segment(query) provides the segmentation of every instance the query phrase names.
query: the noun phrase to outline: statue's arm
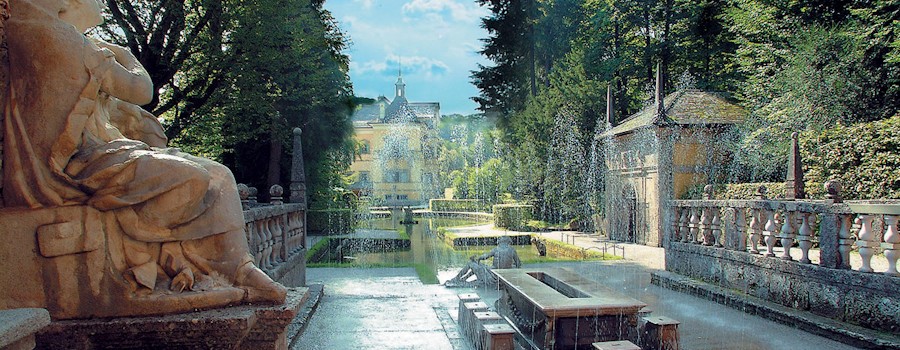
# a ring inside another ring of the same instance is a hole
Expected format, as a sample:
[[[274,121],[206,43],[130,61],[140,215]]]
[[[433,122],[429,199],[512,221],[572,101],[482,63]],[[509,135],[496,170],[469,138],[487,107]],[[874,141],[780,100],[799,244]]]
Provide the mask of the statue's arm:
[[[98,40],[95,44],[99,47],[101,52],[105,49],[112,52],[115,62],[110,62],[108,67],[103,73],[101,87],[103,91],[121,100],[138,105],[143,105],[148,103],[152,100],[153,94],[153,85],[149,75],[134,55],[128,50],[123,47]]]

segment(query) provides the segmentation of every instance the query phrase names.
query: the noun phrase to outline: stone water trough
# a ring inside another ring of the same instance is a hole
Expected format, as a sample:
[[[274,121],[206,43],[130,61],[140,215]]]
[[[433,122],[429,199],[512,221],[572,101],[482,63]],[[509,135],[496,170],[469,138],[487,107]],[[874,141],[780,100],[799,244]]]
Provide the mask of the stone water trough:
[[[506,316],[518,330],[520,334],[535,349],[592,349],[592,343],[599,342],[625,340],[637,340],[639,332],[639,310],[648,305],[640,301],[611,290],[593,281],[587,279],[567,269],[559,268],[494,269],[493,271],[498,277],[501,293],[497,306],[500,314]]]

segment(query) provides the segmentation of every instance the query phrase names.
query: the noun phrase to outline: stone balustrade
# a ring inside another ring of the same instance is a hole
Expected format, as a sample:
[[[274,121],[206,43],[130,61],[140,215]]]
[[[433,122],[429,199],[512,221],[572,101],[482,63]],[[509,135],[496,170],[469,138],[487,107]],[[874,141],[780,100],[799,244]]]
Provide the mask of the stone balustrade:
[[[897,267],[900,245],[897,222],[900,217],[900,201],[858,201],[842,202],[838,193],[830,193],[828,200],[773,200],[765,198],[765,190],[761,189],[758,200],[676,200],[670,202],[669,220],[664,233],[666,272],[675,273],[787,307],[797,309],[835,320],[890,334],[900,333],[900,320],[896,314],[900,308],[900,278]],[[841,341],[870,338],[845,335],[841,332],[826,332]]]
[[[897,229],[900,216],[900,202],[883,202],[865,201],[841,203],[825,201],[748,200],[677,200],[671,202],[674,214],[668,238],[671,242],[691,243],[731,250],[747,252],[790,261],[795,260],[804,264],[816,264],[828,268],[851,269],[850,251],[857,248],[862,265],[852,268],[862,272],[875,272],[898,277],[897,263],[900,252],[900,234]],[[872,264],[873,259],[886,259],[877,265],[887,267],[876,271]],[[786,247],[799,247],[799,254]]]
[[[245,228],[250,251],[254,257],[256,265],[276,280],[280,280],[291,270],[297,269],[298,265],[305,265],[306,206],[302,203],[294,203],[252,207],[244,210]]]

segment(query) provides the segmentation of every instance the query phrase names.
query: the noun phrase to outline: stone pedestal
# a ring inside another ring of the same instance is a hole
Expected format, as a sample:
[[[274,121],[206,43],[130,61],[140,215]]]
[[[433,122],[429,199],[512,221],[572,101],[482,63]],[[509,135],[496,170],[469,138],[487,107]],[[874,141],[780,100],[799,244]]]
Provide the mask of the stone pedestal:
[[[488,324],[483,326],[482,337],[482,344],[484,345],[483,349],[490,350],[511,350],[515,349],[514,344],[515,331],[509,324],[505,323],[493,324]]]
[[[610,341],[608,342],[601,342],[593,343],[592,345],[594,350],[640,350],[642,349],[629,341]]]
[[[680,322],[665,316],[647,316],[640,321],[641,325],[641,337],[640,342],[643,348],[649,350],[677,350],[680,348],[677,328]]]
[[[0,348],[8,350],[29,350],[35,348],[35,333],[50,324],[50,316],[47,310],[36,308],[25,308],[19,309],[0,310]]]
[[[463,308],[459,312],[459,318],[458,323],[465,336],[469,339],[476,339],[477,331],[475,327],[475,312],[486,312],[490,310],[487,304],[481,301],[476,301],[474,302],[467,302],[463,304]]]
[[[129,317],[106,319],[70,320],[53,322],[37,334],[37,345],[43,349],[146,348],[236,349],[287,349],[286,329],[309,294],[307,288],[290,288],[284,305],[245,305],[180,314],[152,317]]]

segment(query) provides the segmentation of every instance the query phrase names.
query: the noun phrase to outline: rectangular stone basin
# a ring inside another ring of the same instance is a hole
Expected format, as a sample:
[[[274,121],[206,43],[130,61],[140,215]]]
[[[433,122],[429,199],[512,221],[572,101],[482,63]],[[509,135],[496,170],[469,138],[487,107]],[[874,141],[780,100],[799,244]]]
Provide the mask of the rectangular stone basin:
[[[522,335],[538,349],[591,349],[593,342],[629,339],[636,334],[638,311],[647,304],[614,291],[564,268],[524,268],[520,269],[498,269],[493,271],[498,277],[502,295],[498,303],[498,311],[511,319]]]

